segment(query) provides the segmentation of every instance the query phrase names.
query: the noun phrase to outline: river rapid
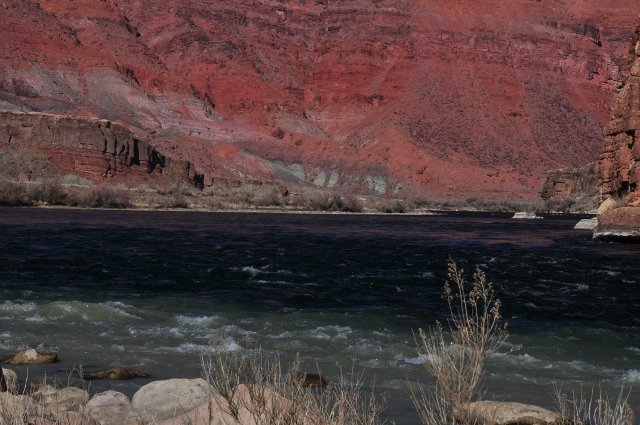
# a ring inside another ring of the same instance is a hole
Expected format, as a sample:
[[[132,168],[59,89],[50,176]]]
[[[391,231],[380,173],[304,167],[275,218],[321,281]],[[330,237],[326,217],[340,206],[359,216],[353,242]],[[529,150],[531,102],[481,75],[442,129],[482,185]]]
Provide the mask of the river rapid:
[[[589,231],[571,230],[580,216],[547,216],[542,220],[514,220],[506,213],[450,213],[440,216],[406,216],[69,210],[57,209],[0,209],[0,356],[7,356],[28,347],[57,352],[61,361],[53,365],[13,366],[22,380],[57,379],[66,383],[75,367],[88,372],[118,366],[129,366],[150,374],[148,379],[91,382],[91,393],[112,389],[131,395],[143,384],[158,379],[201,376],[201,357],[216,353],[210,339],[221,338],[228,350],[244,350],[247,335],[270,355],[279,353],[286,363],[299,354],[305,371],[321,370],[331,381],[341,365],[350,372],[352,365],[391,398],[386,414],[400,425],[420,424],[411,404],[408,382],[430,382],[415,348],[414,332],[446,320],[447,307],[441,296],[449,259],[470,272],[477,264],[495,284],[511,334],[507,344],[523,346],[518,352],[495,354],[488,359],[484,398],[530,403],[552,408],[554,384],[570,391],[596,386],[615,397],[621,387],[635,387],[629,401],[638,415],[640,404],[640,245],[593,242]]]

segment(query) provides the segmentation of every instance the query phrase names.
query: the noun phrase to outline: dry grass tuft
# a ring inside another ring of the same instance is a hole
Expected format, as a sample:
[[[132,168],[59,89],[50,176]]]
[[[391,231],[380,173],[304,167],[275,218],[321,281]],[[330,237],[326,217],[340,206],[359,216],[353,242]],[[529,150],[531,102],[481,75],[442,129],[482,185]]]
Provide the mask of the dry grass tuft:
[[[214,403],[219,410],[230,417],[234,424],[279,425],[378,425],[384,423],[381,419],[384,401],[372,394],[368,395],[363,392],[364,379],[362,374],[352,372],[347,375],[341,372],[340,377],[323,389],[303,387],[298,384],[296,378],[299,374],[300,361],[296,360],[287,370],[283,370],[279,356],[269,358],[260,349],[249,352],[229,351],[224,348],[224,344],[218,344],[219,352],[203,360],[204,375],[215,391]]]
[[[634,425],[635,415],[628,403],[628,399],[631,393],[631,389],[627,390],[623,387],[618,395],[614,400],[610,398],[599,389],[597,396],[593,386],[590,394],[586,394],[581,390],[579,394],[573,393],[569,396],[562,391],[562,388],[556,386],[554,390],[558,412],[565,418],[563,425],[580,425],[584,424],[595,425]]]

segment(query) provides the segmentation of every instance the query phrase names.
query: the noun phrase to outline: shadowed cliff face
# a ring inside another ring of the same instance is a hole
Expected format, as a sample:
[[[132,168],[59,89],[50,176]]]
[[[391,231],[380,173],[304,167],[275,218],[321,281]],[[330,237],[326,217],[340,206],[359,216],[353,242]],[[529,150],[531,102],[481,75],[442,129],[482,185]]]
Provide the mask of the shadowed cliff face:
[[[536,197],[548,169],[582,165],[596,159],[603,146],[602,129],[638,9],[629,0],[490,1],[311,0],[256,2],[252,0],[219,1],[45,0],[38,2],[1,0],[0,17],[6,24],[0,30],[6,53],[0,60],[0,90],[17,95],[36,110],[89,114],[146,129],[174,127],[203,141],[197,144],[168,136],[162,142],[179,150],[186,161],[202,161],[203,171],[215,175],[202,157],[219,143],[231,144],[246,154],[280,163],[304,181],[318,185],[382,194],[435,193],[452,196]],[[251,167],[233,166],[238,177],[253,177]]]

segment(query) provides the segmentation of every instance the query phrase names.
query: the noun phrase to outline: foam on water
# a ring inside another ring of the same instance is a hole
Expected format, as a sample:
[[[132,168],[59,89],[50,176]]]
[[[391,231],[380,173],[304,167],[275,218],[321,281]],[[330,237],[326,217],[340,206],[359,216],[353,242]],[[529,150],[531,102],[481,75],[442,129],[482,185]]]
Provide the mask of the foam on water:
[[[261,270],[255,268],[251,266],[246,266],[242,268],[241,271],[249,274],[253,277],[261,273]]]
[[[640,371],[633,369],[635,370],[629,370],[625,372],[621,379],[622,381],[635,383],[640,382]]]
[[[33,302],[13,302],[8,300],[1,304],[0,305],[0,314],[16,315],[21,313],[30,312],[36,309],[36,304]]]
[[[214,345],[208,344],[183,343],[176,347],[167,347],[163,346],[156,349],[159,351],[169,352],[186,353],[207,354],[211,354],[221,352],[230,352],[242,350],[242,347],[232,338],[228,337],[218,342]]]
[[[140,320],[141,318],[124,310],[121,303],[117,305],[114,303],[85,303],[77,301],[56,301],[51,303],[39,306],[38,313],[51,320],[70,322],[112,322],[121,323]]]
[[[176,319],[180,325],[188,326],[201,327],[208,327],[214,324],[219,321],[220,317],[218,316],[204,316],[192,317],[181,315],[177,315]]]
[[[400,356],[399,359],[402,359],[405,363],[417,365],[419,364],[430,363],[435,363],[439,361],[439,357],[432,355],[423,354],[419,356],[412,358],[408,358]]]

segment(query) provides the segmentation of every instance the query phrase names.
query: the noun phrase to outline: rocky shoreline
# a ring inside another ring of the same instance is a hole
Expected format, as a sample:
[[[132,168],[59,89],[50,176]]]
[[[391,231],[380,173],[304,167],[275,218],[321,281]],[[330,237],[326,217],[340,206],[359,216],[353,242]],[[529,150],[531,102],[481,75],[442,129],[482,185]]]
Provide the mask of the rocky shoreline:
[[[1,413],[5,415],[9,413],[27,420],[23,423],[31,425],[203,425],[257,425],[263,422],[257,420],[252,405],[257,403],[254,386],[239,384],[235,390],[234,397],[245,401],[237,403],[240,408],[236,417],[232,416],[228,403],[206,379],[171,379],[151,382],[143,386],[130,398],[121,392],[109,390],[98,393],[91,397],[87,389],[69,386],[61,389],[51,385],[41,385],[31,394],[18,394],[17,375],[11,369],[2,368],[2,378],[7,381],[6,390],[0,393],[0,405],[5,409]],[[524,424],[551,425],[564,423],[562,415],[537,406],[511,402],[482,401],[471,404],[470,409],[477,423],[490,422],[495,425],[520,425]],[[277,394],[269,394],[269,403],[281,403],[285,410],[290,402]],[[304,423],[316,425],[325,423],[311,414]]]

